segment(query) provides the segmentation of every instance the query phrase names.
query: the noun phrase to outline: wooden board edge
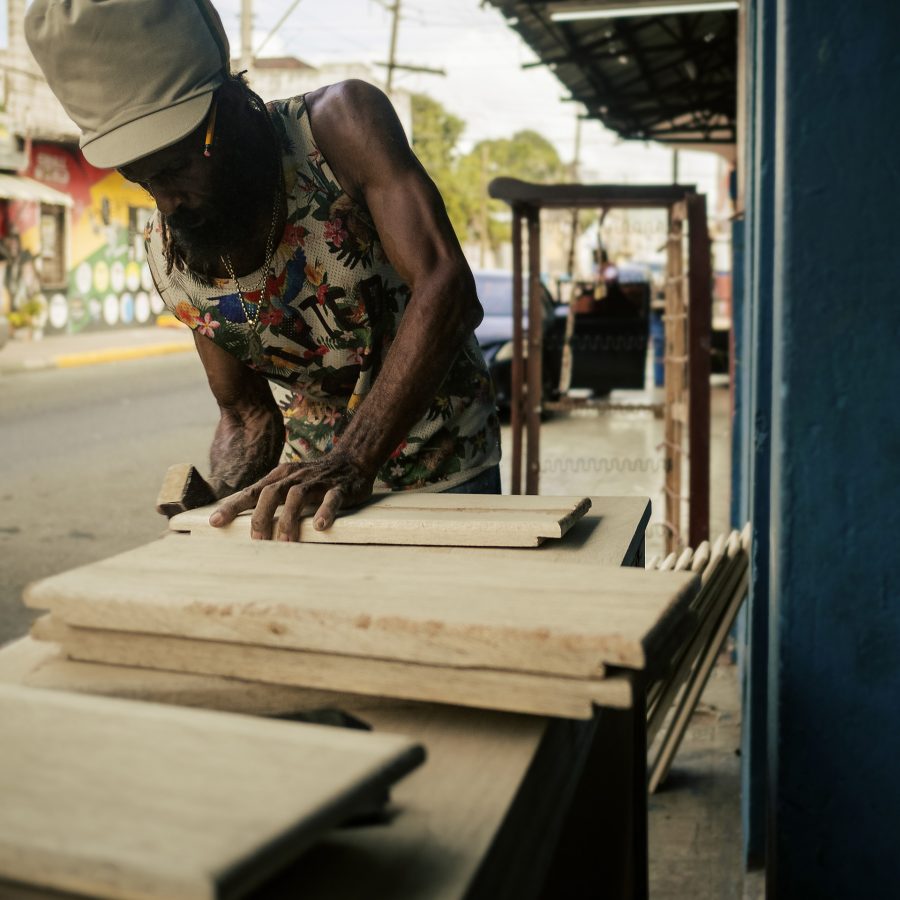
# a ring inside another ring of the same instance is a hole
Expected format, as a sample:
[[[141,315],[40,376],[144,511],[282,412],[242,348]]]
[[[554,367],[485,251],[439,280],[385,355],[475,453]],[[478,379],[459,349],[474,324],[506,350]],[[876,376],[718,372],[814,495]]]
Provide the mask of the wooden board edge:
[[[590,718],[593,705],[627,708],[633,695],[627,675],[596,679],[584,679],[528,673],[435,666],[219,642],[79,628],[56,623],[54,630],[63,652],[72,660],[110,665],[231,678],[278,685],[400,699],[569,718]]]

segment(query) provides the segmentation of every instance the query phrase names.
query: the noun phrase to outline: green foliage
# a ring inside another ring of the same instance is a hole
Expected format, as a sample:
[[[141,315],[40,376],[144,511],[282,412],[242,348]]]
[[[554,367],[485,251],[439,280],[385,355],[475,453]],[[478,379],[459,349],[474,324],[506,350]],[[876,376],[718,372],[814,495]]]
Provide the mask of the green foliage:
[[[465,128],[464,121],[450,113],[437,101],[423,94],[413,94],[412,99],[412,124],[413,130],[412,147],[416,155],[438,188],[444,200],[451,223],[458,238],[462,241],[466,239],[467,217],[456,183],[457,144]]]
[[[461,241],[486,239],[493,248],[510,239],[509,210],[505,203],[487,198],[487,186],[494,177],[506,176],[534,182],[551,183],[569,180],[569,168],[561,161],[555,147],[545,138],[533,130],[523,130],[508,138],[480,141],[467,154],[460,154],[458,145],[465,128],[465,122],[446,110],[440,103],[425,95],[415,94],[412,99],[413,150],[441,192],[454,230]]]

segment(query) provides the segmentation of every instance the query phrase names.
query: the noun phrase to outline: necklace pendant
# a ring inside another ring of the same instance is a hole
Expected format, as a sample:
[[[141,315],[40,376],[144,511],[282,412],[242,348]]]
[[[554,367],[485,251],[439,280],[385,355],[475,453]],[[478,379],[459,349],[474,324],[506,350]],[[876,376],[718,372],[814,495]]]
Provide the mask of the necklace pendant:
[[[248,341],[248,351],[250,360],[254,365],[259,366],[263,365],[266,361],[266,356],[260,335],[254,326],[249,334]]]

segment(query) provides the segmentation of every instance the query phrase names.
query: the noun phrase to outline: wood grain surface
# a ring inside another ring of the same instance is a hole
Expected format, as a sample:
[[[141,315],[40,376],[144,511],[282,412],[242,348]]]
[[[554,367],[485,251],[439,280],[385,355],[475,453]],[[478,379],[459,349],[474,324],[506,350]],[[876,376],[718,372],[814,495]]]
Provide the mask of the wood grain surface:
[[[601,673],[605,663],[641,670],[652,652],[679,623],[697,586],[691,573],[668,573],[547,563],[523,551],[518,559],[480,565],[470,560],[411,547],[386,565],[380,548],[258,542],[234,543],[211,539],[174,536],[30,585],[24,598],[29,606],[54,612],[58,619],[70,625],[343,654],[396,661],[586,677]]]
[[[423,749],[404,737],[251,717],[0,685],[0,730],[3,752],[0,780],[0,877],[101,897],[128,898],[237,898],[306,849],[316,838],[361,807],[366,808],[389,785],[423,761]]]
[[[632,683],[625,674],[595,680],[492,670],[426,665],[247,645],[74,627],[53,620],[52,616],[44,616],[33,625],[32,634],[36,639],[57,642],[68,657],[76,660],[235,678],[260,682],[493,709],[534,714],[588,719],[594,714],[594,705],[615,708],[629,708],[632,701]]]
[[[560,538],[590,509],[591,501],[583,497],[472,495],[410,492],[410,493],[377,495],[361,507],[340,513],[331,528],[320,532],[313,529],[311,517],[316,507],[309,507],[300,527],[299,538],[301,542],[322,543],[425,545],[481,547],[536,547],[548,538]],[[228,526],[217,528],[210,526],[208,519],[219,503],[179,513],[169,520],[170,530],[211,536],[232,541],[249,541],[251,511],[241,514]]]
[[[557,747],[549,738],[589,723],[567,723],[563,720],[287,687],[223,678],[73,661],[60,657],[57,645],[24,638],[0,649],[0,682],[23,683],[46,689],[125,696],[137,699],[273,715],[334,706],[362,718],[378,730],[410,734],[427,747],[429,761],[394,787],[392,800],[403,811],[385,827],[333,830],[289,869],[276,887],[267,884],[259,894],[260,900],[303,897],[307,900],[359,900],[360,896],[410,900],[455,900],[472,894],[477,873],[506,872],[511,864],[508,854],[500,853],[497,836],[508,831],[517,847],[531,846],[520,837],[522,829],[540,829],[540,837],[547,845],[547,820],[530,805],[520,810],[517,804],[533,781],[547,801],[559,796],[555,779],[573,771],[573,753],[547,753],[547,760],[560,762],[552,778],[537,765],[544,749]],[[560,541],[550,541],[533,550],[430,548],[428,552],[455,560],[459,566],[507,564],[525,554],[544,560],[550,569],[559,563],[591,569],[633,564],[641,551],[650,509],[645,497],[594,497],[592,510]],[[410,551],[406,547],[381,546],[385,565],[408,564]],[[174,535],[170,540],[191,541],[189,536]]]

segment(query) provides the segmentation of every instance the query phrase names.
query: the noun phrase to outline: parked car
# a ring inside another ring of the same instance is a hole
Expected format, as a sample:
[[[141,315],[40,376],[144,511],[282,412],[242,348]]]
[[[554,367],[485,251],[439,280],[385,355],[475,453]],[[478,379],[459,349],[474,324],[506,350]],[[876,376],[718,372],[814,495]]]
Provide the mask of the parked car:
[[[510,409],[513,320],[513,279],[511,271],[474,271],[478,297],[484,310],[484,317],[475,334],[494,382],[498,408],[502,414]],[[544,343],[543,354],[544,397],[555,396],[558,390],[566,309],[555,303],[548,289],[542,283],[543,329]],[[527,330],[527,288],[523,300],[523,329]]]

